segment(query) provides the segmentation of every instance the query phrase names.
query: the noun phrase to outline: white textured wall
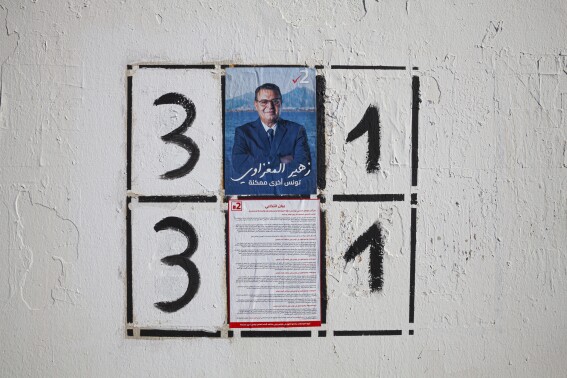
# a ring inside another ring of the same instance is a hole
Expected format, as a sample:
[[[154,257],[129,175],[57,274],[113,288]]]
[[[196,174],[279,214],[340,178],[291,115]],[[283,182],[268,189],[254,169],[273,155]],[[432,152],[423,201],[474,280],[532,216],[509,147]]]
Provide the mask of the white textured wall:
[[[0,376],[148,376],[167,375],[313,376],[316,370],[334,376],[563,376],[567,367],[566,291],[567,197],[567,4],[564,0],[534,1],[306,1],[92,1],[3,0],[0,5],[1,106],[0,111]],[[132,340],[125,337],[125,233],[126,65],[141,62],[191,64],[358,64],[418,66],[421,85],[419,196],[415,336],[394,337],[279,339],[216,339]]]

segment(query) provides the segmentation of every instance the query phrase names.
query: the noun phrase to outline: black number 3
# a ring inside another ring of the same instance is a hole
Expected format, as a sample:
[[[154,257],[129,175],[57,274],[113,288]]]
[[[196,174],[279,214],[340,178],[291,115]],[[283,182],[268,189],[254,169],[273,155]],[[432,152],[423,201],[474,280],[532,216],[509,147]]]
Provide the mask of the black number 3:
[[[167,217],[155,224],[154,229],[157,232],[169,229],[177,231],[183,234],[187,239],[188,245],[184,252],[177,255],[166,256],[160,260],[165,264],[171,266],[179,266],[186,271],[189,281],[188,286],[184,294],[178,300],[163,302],[158,302],[153,305],[165,312],[176,312],[188,304],[193,298],[197,292],[200,286],[200,274],[195,264],[190,259],[193,254],[196,250],[198,246],[198,239],[194,228],[186,221],[177,217]]]
[[[194,103],[179,93],[168,93],[155,100],[154,105],[174,104],[182,106],[186,113],[186,117],[182,124],[177,128],[169,133],[161,137],[162,140],[167,143],[173,143],[185,149],[190,155],[187,162],[182,166],[167,172],[161,175],[161,179],[173,179],[183,177],[192,171],[199,159],[200,151],[197,145],[190,137],[183,135],[183,134],[192,124],[196,116],[196,109]]]

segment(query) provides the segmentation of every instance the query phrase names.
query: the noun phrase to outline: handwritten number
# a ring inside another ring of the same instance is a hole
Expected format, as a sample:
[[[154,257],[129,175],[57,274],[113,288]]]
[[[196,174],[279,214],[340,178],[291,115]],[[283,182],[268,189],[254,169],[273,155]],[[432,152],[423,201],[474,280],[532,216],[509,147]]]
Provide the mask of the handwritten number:
[[[200,274],[195,264],[190,259],[193,254],[196,250],[198,246],[198,239],[195,231],[191,224],[181,218],[175,217],[167,217],[155,224],[154,229],[157,232],[169,229],[182,233],[187,239],[188,245],[184,252],[177,255],[173,255],[162,258],[161,261],[168,266],[179,266],[186,271],[189,281],[188,286],[184,294],[176,300],[172,301],[157,302],[153,305],[165,312],[176,312],[188,304],[193,298],[197,292],[200,286]]]
[[[348,143],[355,140],[360,137],[365,133],[368,132],[368,147],[366,168],[368,173],[373,173],[380,170],[379,160],[380,156],[380,146],[381,132],[379,111],[378,111],[377,107],[371,105],[367,109],[362,119],[353,130],[351,130],[347,136],[346,142]]]
[[[309,81],[307,80],[309,71],[308,69],[303,69],[299,71],[305,75],[303,77],[302,75],[301,81],[298,83],[303,84],[309,84]]]
[[[369,283],[371,292],[376,292],[382,290],[383,286],[383,265],[384,243],[382,237],[382,233],[379,224],[373,224],[370,228],[361,235],[357,239],[348,249],[344,256],[346,263],[353,261],[355,257],[361,254],[370,246],[369,270],[370,272]]]
[[[161,179],[173,179],[183,177],[193,170],[200,157],[200,151],[196,143],[189,137],[182,134],[192,125],[196,115],[196,109],[194,103],[179,93],[167,93],[154,101],[154,106],[168,104],[174,104],[182,106],[186,113],[186,117],[182,124],[177,128],[169,133],[160,137],[164,142],[178,145],[188,151],[190,156],[185,164],[180,167],[167,172],[161,175]]]

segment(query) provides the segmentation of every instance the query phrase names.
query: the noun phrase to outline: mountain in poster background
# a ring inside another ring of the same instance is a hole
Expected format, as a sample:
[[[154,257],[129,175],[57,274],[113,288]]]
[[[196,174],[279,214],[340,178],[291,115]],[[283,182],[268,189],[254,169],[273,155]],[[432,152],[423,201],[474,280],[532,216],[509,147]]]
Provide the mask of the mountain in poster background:
[[[315,110],[316,105],[315,92],[305,87],[299,87],[282,95],[283,105],[283,110],[290,109]],[[254,111],[254,92],[249,92],[237,97],[226,100],[226,106],[225,108],[227,112],[234,111]]]

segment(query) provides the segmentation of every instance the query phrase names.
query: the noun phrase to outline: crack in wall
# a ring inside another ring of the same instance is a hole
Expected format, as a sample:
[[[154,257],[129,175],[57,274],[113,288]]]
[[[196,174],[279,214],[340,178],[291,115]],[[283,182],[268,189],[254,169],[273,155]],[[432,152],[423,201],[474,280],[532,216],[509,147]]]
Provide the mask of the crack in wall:
[[[502,32],[503,28],[503,21],[501,20],[496,23],[496,24],[492,21],[490,21],[479,47],[483,48],[488,47],[492,47],[491,43],[493,42],[500,32]]]
[[[40,310],[59,302],[76,304],[80,293],[73,278],[73,263],[78,261],[80,233],[78,226],[71,220],[59,214],[56,208],[47,206],[41,203],[34,202],[31,193],[26,190],[19,190],[14,203],[16,230],[16,234],[22,271],[18,281],[20,298],[29,310]],[[52,235],[58,235],[57,239],[53,240]]]
[[[282,20],[287,24],[295,28],[310,26],[319,26],[321,18],[328,21],[323,25],[329,27],[335,27],[339,25],[351,25],[361,21],[367,14],[366,0],[363,0],[361,5],[360,0],[335,1],[331,3],[317,3],[316,9],[308,2],[304,2],[296,0],[289,1],[275,0],[263,0],[267,5],[276,9],[279,13]]]
[[[5,15],[4,19],[6,34],[5,36],[1,34],[0,41],[0,107],[0,113],[1,111],[3,88],[2,81],[4,69],[5,64],[11,56],[15,53],[19,46],[20,36],[18,32],[14,30],[15,31],[10,32],[8,25],[8,17],[9,11],[7,7],[0,5],[0,10],[5,11]],[[14,47],[10,50],[9,44],[14,44]]]

